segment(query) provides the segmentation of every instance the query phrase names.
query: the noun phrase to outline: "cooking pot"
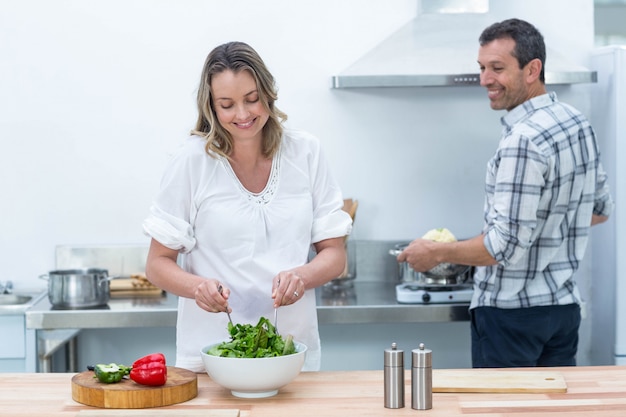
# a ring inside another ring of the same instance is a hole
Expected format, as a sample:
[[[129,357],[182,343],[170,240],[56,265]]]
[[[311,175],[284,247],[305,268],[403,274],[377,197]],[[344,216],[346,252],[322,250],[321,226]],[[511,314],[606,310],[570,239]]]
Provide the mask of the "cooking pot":
[[[56,270],[40,276],[40,279],[48,279],[48,297],[53,308],[62,309],[69,309],[92,308],[105,306],[109,302],[110,296],[110,281],[114,277],[109,277],[107,269],[91,268],[85,269]]]
[[[408,262],[398,262],[398,277],[401,282],[410,283],[414,283],[425,286],[451,286],[464,284],[468,279],[468,274],[469,266],[449,263],[441,263],[429,270],[421,273],[414,270]],[[408,243],[394,245],[394,249],[389,250],[389,254],[396,257],[410,244]]]

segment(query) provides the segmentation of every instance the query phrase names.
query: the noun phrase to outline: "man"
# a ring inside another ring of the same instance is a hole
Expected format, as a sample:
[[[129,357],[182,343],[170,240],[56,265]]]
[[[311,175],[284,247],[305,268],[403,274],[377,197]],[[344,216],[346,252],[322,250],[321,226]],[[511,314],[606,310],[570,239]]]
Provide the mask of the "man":
[[[425,271],[442,262],[449,262],[477,266],[474,278],[474,292],[470,307],[473,367],[574,366],[576,361],[581,298],[574,278],[587,246],[591,226],[606,221],[614,206],[606,181],[606,174],[599,160],[599,152],[594,133],[587,119],[576,109],[558,101],[555,92],[547,93],[544,82],[545,46],[542,35],[534,26],[522,20],[510,19],[487,27],[481,35],[478,59],[481,83],[486,88],[492,109],[508,111],[501,119],[504,129],[497,150],[487,165],[483,234],[467,240],[450,243],[441,243],[420,239],[413,241],[398,257],[399,262],[408,262],[416,271]]]

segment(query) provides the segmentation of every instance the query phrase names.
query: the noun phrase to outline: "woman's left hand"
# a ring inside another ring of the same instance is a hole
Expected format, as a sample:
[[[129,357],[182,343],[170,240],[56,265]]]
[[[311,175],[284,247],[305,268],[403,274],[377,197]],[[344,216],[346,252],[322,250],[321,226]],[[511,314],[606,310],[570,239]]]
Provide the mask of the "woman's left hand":
[[[275,278],[274,276],[273,285],[272,297],[274,300],[274,308],[287,305],[293,304],[302,298],[306,289],[306,287],[302,277],[297,271],[284,271],[279,273]]]

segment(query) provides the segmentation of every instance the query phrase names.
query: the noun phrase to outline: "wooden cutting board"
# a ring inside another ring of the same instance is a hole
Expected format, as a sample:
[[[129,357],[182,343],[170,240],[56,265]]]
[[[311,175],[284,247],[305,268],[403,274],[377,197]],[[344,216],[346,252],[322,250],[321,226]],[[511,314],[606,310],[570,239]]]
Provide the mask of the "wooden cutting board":
[[[197,385],[197,377],[196,373],[180,368],[168,366],[167,384],[159,387],[140,385],[129,379],[125,379],[118,383],[108,384],[101,383],[95,378],[93,371],[87,371],[74,375],[71,380],[72,388],[72,398],[76,401],[86,405],[103,408],[109,408],[132,409],[157,407],[181,403],[196,397],[198,392]]]
[[[149,290],[158,289],[158,287],[154,286],[151,282],[146,279],[132,278],[118,278],[111,280],[109,285],[110,291],[127,290]]]
[[[518,370],[510,371],[498,369],[478,369],[458,370],[435,369],[433,373],[433,392],[449,392],[502,393],[567,393],[567,385],[561,372],[545,371],[528,371]]]
[[[156,288],[158,289],[142,289],[120,290],[110,291],[110,296],[112,299],[127,298],[157,298],[163,296],[163,290]]]
[[[137,275],[133,275],[129,278],[117,278],[110,281],[110,294],[112,298],[129,297],[157,297],[162,295],[163,291],[154,285],[144,277]]]

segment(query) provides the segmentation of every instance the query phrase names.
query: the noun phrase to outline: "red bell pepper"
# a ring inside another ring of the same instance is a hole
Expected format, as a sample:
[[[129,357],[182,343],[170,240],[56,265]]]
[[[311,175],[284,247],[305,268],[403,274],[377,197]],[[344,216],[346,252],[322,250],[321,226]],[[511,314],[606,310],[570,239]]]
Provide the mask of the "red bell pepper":
[[[139,384],[153,386],[160,386],[165,384],[167,380],[167,369],[165,357],[162,353],[155,353],[153,354],[147,355],[135,361],[130,372],[130,378],[134,381]]]

